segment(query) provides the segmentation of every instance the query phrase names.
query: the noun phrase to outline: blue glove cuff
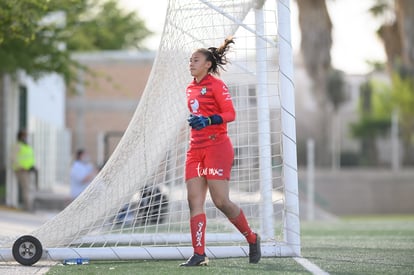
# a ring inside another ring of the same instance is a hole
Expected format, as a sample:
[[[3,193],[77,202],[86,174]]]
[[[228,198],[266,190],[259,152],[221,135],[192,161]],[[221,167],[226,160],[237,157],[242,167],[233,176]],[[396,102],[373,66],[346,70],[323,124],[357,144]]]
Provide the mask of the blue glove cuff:
[[[218,124],[222,124],[223,122],[223,120],[221,116],[219,115],[213,115],[209,117],[208,116],[209,121],[209,125]]]

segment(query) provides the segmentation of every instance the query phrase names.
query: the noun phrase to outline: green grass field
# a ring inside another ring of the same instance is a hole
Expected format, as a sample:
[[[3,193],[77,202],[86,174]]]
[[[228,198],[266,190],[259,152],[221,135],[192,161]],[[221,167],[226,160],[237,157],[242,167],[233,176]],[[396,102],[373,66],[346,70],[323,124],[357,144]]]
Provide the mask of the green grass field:
[[[325,271],[332,274],[414,274],[414,216],[383,216],[379,217],[359,217],[345,218],[337,221],[325,222],[302,222],[302,256],[318,266]],[[230,259],[211,259],[208,267],[182,268],[177,266],[183,261],[140,261],[118,262],[92,262],[88,265],[76,266],[69,266],[57,265],[51,268],[47,274],[167,274],[260,274],[310,274],[307,270],[291,258],[265,258],[257,265],[248,264],[248,258],[234,258]]]

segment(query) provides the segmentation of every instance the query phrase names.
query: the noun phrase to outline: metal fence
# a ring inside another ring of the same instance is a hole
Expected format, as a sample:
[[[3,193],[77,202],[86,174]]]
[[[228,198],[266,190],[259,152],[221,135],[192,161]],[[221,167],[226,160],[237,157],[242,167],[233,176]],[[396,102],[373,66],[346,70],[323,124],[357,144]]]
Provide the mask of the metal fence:
[[[39,190],[52,190],[55,184],[64,183],[69,183],[69,172],[71,160],[71,132],[67,129],[59,129],[43,121],[34,118],[30,123],[31,127],[31,138],[30,142],[33,147],[35,156],[36,164],[38,171],[38,186]]]

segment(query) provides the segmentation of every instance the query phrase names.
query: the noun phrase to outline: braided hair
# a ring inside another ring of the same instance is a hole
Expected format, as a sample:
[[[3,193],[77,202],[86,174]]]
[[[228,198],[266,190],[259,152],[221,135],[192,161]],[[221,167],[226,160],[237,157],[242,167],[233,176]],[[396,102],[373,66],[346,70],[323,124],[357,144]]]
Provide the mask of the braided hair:
[[[209,47],[208,49],[202,48],[201,48],[195,51],[201,53],[206,57],[206,60],[211,62],[211,66],[208,70],[208,72],[214,74],[218,75],[220,74],[219,69],[224,70],[224,64],[225,66],[229,62],[226,57],[227,52],[230,48],[230,44],[234,44],[234,42],[233,37],[230,37],[226,38],[223,44],[217,48],[215,47]]]

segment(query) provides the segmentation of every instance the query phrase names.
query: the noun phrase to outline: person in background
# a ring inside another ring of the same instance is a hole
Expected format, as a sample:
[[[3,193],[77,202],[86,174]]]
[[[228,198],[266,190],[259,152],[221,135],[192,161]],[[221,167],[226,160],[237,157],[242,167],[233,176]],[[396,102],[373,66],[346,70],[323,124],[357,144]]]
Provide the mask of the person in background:
[[[85,190],[89,183],[93,180],[97,173],[97,171],[93,164],[90,162],[89,157],[87,153],[84,149],[79,149],[76,153],[76,158],[71,167],[70,176],[70,182],[71,196],[72,200],[78,196]]]
[[[31,176],[31,172],[37,172],[37,169],[35,167],[35,161],[33,149],[27,142],[27,132],[23,129],[18,132],[17,137],[17,142],[13,149],[12,159],[13,167],[14,172],[15,172],[23,201],[23,209],[30,212],[34,211],[34,198],[35,186],[32,180]]]

